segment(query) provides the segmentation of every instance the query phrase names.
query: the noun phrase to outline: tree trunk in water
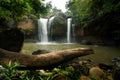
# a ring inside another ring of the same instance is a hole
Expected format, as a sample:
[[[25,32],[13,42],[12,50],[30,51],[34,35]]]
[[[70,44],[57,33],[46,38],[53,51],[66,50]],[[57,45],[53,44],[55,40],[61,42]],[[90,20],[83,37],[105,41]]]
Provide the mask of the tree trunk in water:
[[[57,51],[44,54],[36,55],[30,55],[20,54],[16,52],[12,52],[2,49],[0,49],[0,64],[4,65],[9,63],[9,61],[13,61],[11,62],[17,61],[22,65],[26,67],[38,67],[42,69],[54,68],[55,67],[59,65],[69,61],[75,58],[91,54],[93,54],[93,50],[90,48],[73,48],[75,49],[70,49]]]

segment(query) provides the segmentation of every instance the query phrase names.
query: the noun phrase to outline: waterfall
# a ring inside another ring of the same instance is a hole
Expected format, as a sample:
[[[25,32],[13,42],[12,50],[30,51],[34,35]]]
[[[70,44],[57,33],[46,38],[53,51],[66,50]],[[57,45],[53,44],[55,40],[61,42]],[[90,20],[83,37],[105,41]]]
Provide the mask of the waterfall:
[[[53,20],[54,20],[55,16],[51,16],[53,17],[49,18],[48,23],[48,28],[49,36],[50,42],[52,39],[52,26],[51,28],[52,24]]]
[[[71,43],[71,23],[72,19],[70,18],[68,18],[67,21],[67,43]]]
[[[48,29],[50,29],[52,24],[53,19],[54,21],[55,16],[51,16],[53,17],[49,18],[48,25]]]
[[[40,43],[48,43],[48,38],[47,25],[48,19],[40,18],[38,21],[38,36],[40,40]]]
[[[40,45],[42,43],[43,44],[47,44],[52,42],[51,36],[52,38],[52,30],[51,32],[52,28],[52,24],[53,26],[52,21],[54,20],[55,16],[51,17],[50,19],[40,18],[38,21],[38,36],[40,41]],[[68,18],[67,21],[67,27],[66,25],[67,29],[67,32],[66,37],[67,35],[66,39],[67,37],[67,43],[71,43],[72,33],[75,31],[71,29],[73,28],[72,25],[72,18]],[[50,40],[51,40],[51,42],[49,42]]]

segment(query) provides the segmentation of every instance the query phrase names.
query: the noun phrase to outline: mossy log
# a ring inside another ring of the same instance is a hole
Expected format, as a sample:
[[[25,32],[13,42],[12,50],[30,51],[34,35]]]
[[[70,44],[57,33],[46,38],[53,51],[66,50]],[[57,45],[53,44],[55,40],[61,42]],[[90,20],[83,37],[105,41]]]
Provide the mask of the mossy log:
[[[13,52],[2,49],[0,49],[0,64],[3,65],[8,64],[10,60],[12,62],[18,61],[21,65],[23,65],[25,67],[32,67],[30,68],[35,67],[33,68],[37,67],[36,68],[44,69],[53,68],[59,65],[67,62],[75,58],[91,54],[93,54],[93,50],[90,48],[73,48],[75,49],[70,49],[57,51],[44,54],[36,55],[32,55],[20,54],[16,52]]]

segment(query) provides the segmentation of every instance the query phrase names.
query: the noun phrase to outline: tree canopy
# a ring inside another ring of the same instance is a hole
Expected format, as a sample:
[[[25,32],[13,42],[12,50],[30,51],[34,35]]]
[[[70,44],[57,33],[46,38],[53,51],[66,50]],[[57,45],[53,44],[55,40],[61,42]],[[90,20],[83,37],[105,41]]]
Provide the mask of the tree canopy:
[[[9,20],[11,19],[9,18],[13,18],[15,20],[21,19],[24,15],[33,14],[37,16],[40,16],[40,14],[46,14],[49,10],[51,6],[49,3],[45,5],[46,4],[43,4],[41,0],[0,0],[0,20],[6,20],[4,21]]]
[[[109,37],[110,40],[111,37],[115,39],[115,38],[119,38],[118,41],[120,38],[120,27],[119,29],[120,23],[120,1],[118,0],[69,0],[69,1],[66,6],[67,6],[68,9],[71,14],[71,15],[73,18],[74,22],[77,26],[84,27],[93,35],[94,33],[94,35],[98,35],[103,37],[104,35],[104,38]]]
[[[91,0],[69,0],[69,1],[66,6],[67,6],[68,9],[71,13],[71,15],[75,21],[75,24],[79,24],[77,25],[81,24],[81,20],[82,21],[88,16],[90,12]]]

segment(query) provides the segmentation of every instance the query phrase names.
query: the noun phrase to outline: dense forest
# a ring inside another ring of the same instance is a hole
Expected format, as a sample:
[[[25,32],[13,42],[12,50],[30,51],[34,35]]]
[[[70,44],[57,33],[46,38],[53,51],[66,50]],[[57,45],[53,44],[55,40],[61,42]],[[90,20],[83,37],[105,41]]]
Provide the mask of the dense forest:
[[[86,35],[89,35],[98,36],[103,39],[108,41],[112,41],[116,42],[120,44],[119,39],[120,41],[120,14],[119,16],[120,12],[120,1],[118,0],[71,0],[67,3],[67,7],[69,11],[69,14],[73,16],[74,22],[78,28],[79,27],[84,28],[86,32]]]
[[[73,22],[75,25],[76,29],[80,28],[81,29],[84,31],[84,36],[96,36],[107,42],[108,41],[113,42],[117,42],[114,44],[120,44],[119,39],[120,41],[120,14],[120,1],[118,0],[70,0],[66,3],[66,7],[67,11],[64,14],[73,18]],[[33,17],[37,19],[41,17],[47,17],[61,12],[62,14],[62,11],[56,8],[52,8],[52,6],[50,2],[46,4],[41,0],[4,0],[0,0],[0,28],[3,28],[17,26],[17,23],[21,20],[25,18],[26,16],[29,17]]]
[[[30,16],[28,17],[33,16],[40,17],[42,15],[48,14],[46,13],[50,11],[49,10],[51,6],[49,3],[45,5],[41,0],[0,0],[0,27],[9,27],[11,26],[6,24],[12,20],[14,21],[14,23],[18,22],[20,20],[25,18],[25,16]]]

